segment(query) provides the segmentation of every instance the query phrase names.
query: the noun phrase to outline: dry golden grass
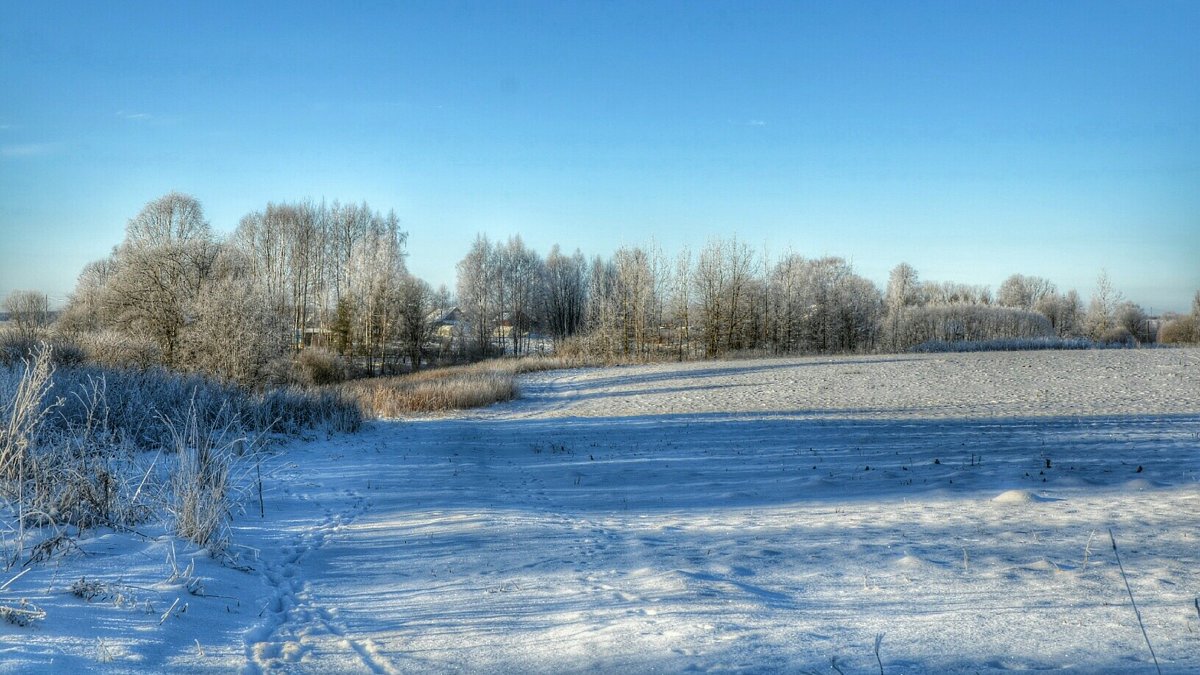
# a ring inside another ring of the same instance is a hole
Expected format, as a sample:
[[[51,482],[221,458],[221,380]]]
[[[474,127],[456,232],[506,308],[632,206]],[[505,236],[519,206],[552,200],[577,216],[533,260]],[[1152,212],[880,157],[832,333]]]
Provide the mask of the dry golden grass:
[[[357,401],[367,415],[379,418],[392,418],[410,414],[442,413],[457,410],[482,407],[515,398],[519,393],[515,377],[524,373],[583,366],[582,362],[552,357],[527,357],[518,359],[494,359],[464,366],[433,369],[407,375],[350,382],[340,386],[339,390]]]

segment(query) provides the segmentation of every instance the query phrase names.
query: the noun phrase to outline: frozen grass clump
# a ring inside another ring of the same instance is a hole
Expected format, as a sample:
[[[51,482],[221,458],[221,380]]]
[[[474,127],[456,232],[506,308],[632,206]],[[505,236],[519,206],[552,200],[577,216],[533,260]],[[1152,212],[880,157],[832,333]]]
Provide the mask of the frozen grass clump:
[[[268,390],[258,393],[193,374],[180,374],[158,369],[135,370],[86,367],[57,368],[43,396],[45,405],[54,404],[54,412],[41,422],[45,432],[70,435],[83,430],[90,438],[116,445],[127,443],[140,450],[168,449],[174,445],[171,423],[194,415],[201,426],[234,430],[244,434],[278,433],[295,434],[304,429],[328,429],[332,431],[355,431],[361,421],[361,415],[353,402],[331,391],[307,391],[293,388]],[[15,389],[25,371],[25,365],[0,370],[0,400],[7,400],[3,393]]]
[[[240,457],[244,455],[244,439],[233,435],[228,427],[218,428],[204,426],[193,410],[177,422],[169,421],[176,461],[171,475],[168,507],[173,517],[174,528],[178,536],[191,541],[215,554],[224,551],[229,540],[228,531],[235,480],[232,473]]]
[[[42,344],[16,365],[0,368],[0,512],[14,523],[0,526],[0,557],[5,567],[42,560],[69,546],[82,531],[97,527],[128,528],[164,512],[177,533],[216,554],[224,548],[239,478],[237,467],[270,434],[299,434],[305,429],[355,431],[363,419],[357,404],[335,391],[270,390],[259,394],[195,375],[182,375],[156,369],[123,370],[88,367],[57,367],[52,347]]]
[[[440,413],[455,410],[477,408],[513,399],[518,395],[517,376],[525,373],[582,366],[580,361],[551,357],[528,357],[517,359],[495,359],[462,366],[434,369],[406,375],[349,382],[336,389],[356,401],[367,414],[381,418],[392,418],[415,413]]]

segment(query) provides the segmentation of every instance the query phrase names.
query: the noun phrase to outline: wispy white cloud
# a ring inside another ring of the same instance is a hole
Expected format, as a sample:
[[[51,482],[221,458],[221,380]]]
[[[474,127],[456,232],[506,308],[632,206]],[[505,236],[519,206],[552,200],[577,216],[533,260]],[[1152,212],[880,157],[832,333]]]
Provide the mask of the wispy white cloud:
[[[141,112],[132,112],[121,110],[122,111],[117,111],[116,116],[122,119],[132,121],[148,121],[154,119],[152,114]]]
[[[759,127],[763,127],[768,125],[764,120],[758,119],[750,119],[747,123],[748,126]]]
[[[49,143],[36,143],[16,144],[0,146],[0,156],[9,158],[32,157],[44,156],[54,154],[58,152],[62,149],[62,144],[57,142],[51,142]]]

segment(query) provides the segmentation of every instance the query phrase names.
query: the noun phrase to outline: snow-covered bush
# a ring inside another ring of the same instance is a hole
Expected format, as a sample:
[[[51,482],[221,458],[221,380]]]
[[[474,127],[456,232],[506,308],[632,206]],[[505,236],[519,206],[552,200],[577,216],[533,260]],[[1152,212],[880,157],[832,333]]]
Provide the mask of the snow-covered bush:
[[[914,346],[911,351],[921,353],[960,352],[1005,351],[1064,350],[1079,350],[1095,348],[1094,342],[1081,338],[1053,338],[1010,339],[977,341],[931,341]]]
[[[82,364],[88,357],[82,348],[69,340],[58,337],[51,337],[47,339],[40,339],[21,334],[16,331],[0,329],[0,367],[17,365],[24,361],[34,359],[40,346],[48,343],[52,348],[49,354],[55,366]]]
[[[1182,316],[1166,322],[1162,326],[1159,331],[1158,340],[1161,344],[1200,344],[1200,320],[1193,316]]]
[[[925,343],[950,342],[983,342],[999,340],[1019,340],[1054,337],[1056,333],[1048,318],[1037,312],[1013,308],[978,305],[950,305],[942,306],[910,307],[906,311],[896,327],[897,349],[908,349]]]
[[[1126,328],[1122,326],[1118,326],[1109,329],[1102,333],[1098,339],[1097,342],[1103,345],[1117,347],[1133,347],[1137,345],[1137,341],[1132,333]]]
[[[76,339],[85,354],[87,363],[102,368],[115,368],[148,369],[162,364],[162,356],[158,346],[149,339],[130,336],[111,330],[102,330],[94,332],[81,333]]]

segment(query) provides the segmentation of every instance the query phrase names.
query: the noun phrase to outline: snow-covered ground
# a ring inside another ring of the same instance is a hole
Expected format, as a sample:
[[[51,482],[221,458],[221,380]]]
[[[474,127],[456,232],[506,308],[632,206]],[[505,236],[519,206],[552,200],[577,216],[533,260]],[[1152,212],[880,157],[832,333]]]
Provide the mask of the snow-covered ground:
[[[25,598],[48,613],[33,627],[0,624],[0,671],[417,672],[839,672],[923,673],[1063,669],[1079,672],[1155,672],[1108,535],[1111,528],[1147,633],[1164,672],[1200,671],[1200,350],[966,354],[695,363],[544,373],[525,380],[522,400],[454,417],[371,424],[363,433],[292,444],[264,467],[264,518],[255,495],[235,524],[235,550],[252,571],[235,570],[150,532],[99,534],[37,566],[0,592],[0,603]],[[109,590],[87,601],[69,591],[82,578]]]

